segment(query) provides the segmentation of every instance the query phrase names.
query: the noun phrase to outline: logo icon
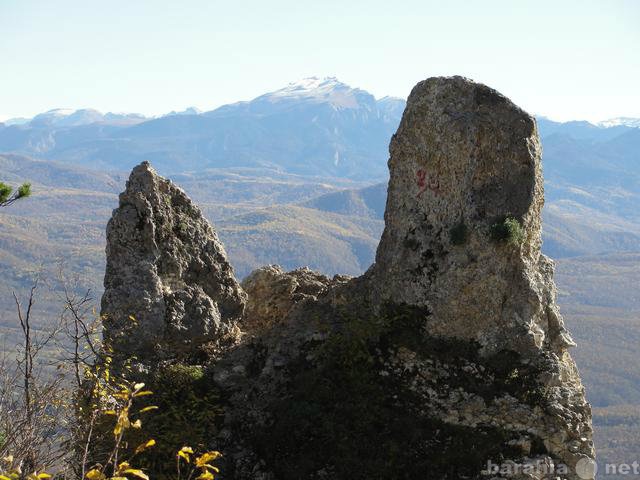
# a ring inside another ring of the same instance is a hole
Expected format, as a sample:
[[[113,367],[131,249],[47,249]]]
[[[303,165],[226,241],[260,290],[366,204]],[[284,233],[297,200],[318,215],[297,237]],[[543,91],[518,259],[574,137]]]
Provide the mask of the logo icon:
[[[597,471],[597,466],[596,462],[592,459],[588,458],[581,458],[576,464],[575,470],[577,475],[582,479],[587,480],[594,479]]]

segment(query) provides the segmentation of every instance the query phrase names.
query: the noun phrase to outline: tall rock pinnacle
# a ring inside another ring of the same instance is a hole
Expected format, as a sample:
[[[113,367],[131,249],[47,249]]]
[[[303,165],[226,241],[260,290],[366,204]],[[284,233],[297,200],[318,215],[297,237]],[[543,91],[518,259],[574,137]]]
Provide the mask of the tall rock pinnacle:
[[[593,456],[590,409],[574,363],[566,349],[576,345],[566,330],[556,302],[556,289],[553,279],[553,262],[541,253],[541,212],[544,201],[540,143],[535,120],[495,90],[461,77],[437,77],[420,82],[412,90],[400,125],[390,144],[390,177],[383,235],[377,251],[376,262],[365,277],[373,304],[403,304],[425,309],[423,332],[430,337],[469,342],[478,346],[478,354],[486,359],[510,357],[523,365],[535,366],[534,384],[548,393],[546,400],[558,414],[537,413],[518,427],[530,431],[538,429],[548,452],[573,468],[582,459],[582,468]],[[511,416],[504,411],[492,420],[501,423]],[[493,408],[486,404],[485,414]]]
[[[458,77],[429,79],[418,84],[411,93],[399,128],[390,145],[390,178],[383,236],[376,255],[374,284],[381,300],[425,307],[432,313],[428,327],[429,333],[478,341],[488,353],[507,348],[522,351],[544,347],[556,352],[573,345],[555,306],[552,262],[541,254],[541,210],[544,202],[540,143],[534,119],[492,88]]]
[[[212,227],[202,216],[200,211],[183,192],[169,181],[159,177],[146,161],[133,170],[107,228],[107,267],[104,281],[105,291],[102,300],[102,314],[105,318],[105,340],[118,354],[146,358],[160,359],[192,354],[200,345],[222,336],[242,314],[246,297],[235,278],[224,249]]]

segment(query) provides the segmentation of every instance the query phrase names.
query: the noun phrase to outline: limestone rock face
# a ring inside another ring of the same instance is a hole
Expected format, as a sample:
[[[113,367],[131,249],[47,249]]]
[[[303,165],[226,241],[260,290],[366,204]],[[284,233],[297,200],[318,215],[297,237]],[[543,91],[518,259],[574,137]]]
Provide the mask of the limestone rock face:
[[[274,265],[257,270],[243,284],[250,297],[241,324],[247,335],[206,363],[206,382],[224,401],[223,418],[209,426],[209,446],[224,452],[222,470],[225,479],[460,479],[592,479],[593,445],[590,407],[569,349],[574,344],[564,326],[556,303],[552,261],[540,254],[543,195],[539,140],[535,120],[493,89],[460,77],[427,79],[413,88],[400,126],[390,145],[390,179],[384,231],[374,264],[361,278],[328,278],[305,269],[286,273]],[[143,339],[172,337],[181,327],[199,337],[208,336],[198,316],[204,311],[211,325],[225,325],[225,319],[239,315],[245,302],[215,237],[193,243],[194,233],[183,239],[179,229],[157,227],[174,224],[176,205],[192,205],[176,193],[170,210],[157,209],[158,201],[146,197],[173,187],[151,174],[151,180],[161,187],[139,189],[140,180],[132,180],[109,227],[109,261],[104,304],[125,320],[131,312],[149,327]],[[212,275],[191,275],[191,263],[211,265]],[[131,177],[148,179],[147,165]]]
[[[373,278],[380,300],[426,307],[432,314],[428,330],[433,334],[475,340],[488,350],[540,348],[544,344],[562,349],[572,343],[554,306],[551,262],[541,254],[541,210],[544,202],[540,143],[534,119],[496,91],[460,77],[429,79],[418,84],[411,93],[399,128],[390,145],[390,178],[383,236],[377,252]],[[492,227],[506,218],[511,218],[521,225],[523,237],[516,245],[492,239]]]
[[[202,216],[200,211],[183,192],[169,181],[158,176],[146,161],[133,170],[107,228],[107,263],[101,312],[105,317],[105,339],[118,354],[159,359],[189,354],[202,344],[216,339],[241,317],[247,297],[235,279],[224,249],[212,227]]]
[[[489,404],[469,392],[440,410],[450,422],[476,426],[480,417],[508,429],[537,433],[551,456],[574,468],[578,460],[592,458],[591,415],[577,371],[566,349],[575,345],[565,328],[557,306],[552,261],[541,253],[541,212],[544,201],[540,143],[535,120],[495,90],[460,77],[428,79],[413,87],[400,125],[390,144],[390,177],[384,231],[374,265],[367,275],[372,305],[401,304],[423,308],[426,313],[423,328],[427,336],[477,344],[479,358],[485,361],[507,355],[536,372],[531,379],[547,392],[545,400],[552,403],[555,414],[518,404],[508,395]],[[510,223],[510,235],[504,231],[505,219]],[[411,362],[419,361],[411,351]],[[418,381],[412,388],[420,390]]]
[[[244,328],[249,331],[260,330],[272,327],[286,318],[294,306],[303,301],[314,301],[322,293],[326,292],[329,287],[341,281],[346,281],[348,277],[338,276],[332,280],[326,276],[313,271],[305,267],[285,273],[279,265],[270,265],[258,269],[251,273],[242,283],[242,287],[248,295],[248,300],[245,315]]]

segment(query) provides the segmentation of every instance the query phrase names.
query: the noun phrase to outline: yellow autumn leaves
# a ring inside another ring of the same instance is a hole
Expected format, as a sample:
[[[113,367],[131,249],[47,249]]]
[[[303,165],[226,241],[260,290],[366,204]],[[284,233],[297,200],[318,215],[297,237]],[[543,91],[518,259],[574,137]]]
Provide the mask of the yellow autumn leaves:
[[[149,480],[149,477],[140,469],[132,468],[129,462],[121,462],[115,471],[113,476],[109,477],[109,480],[128,480],[132,477],[142,480]],[[85,478],[88,480],[107,480],[107,476],[98,468],[95,468],[86,473]]]
[[[136,455],[156,445],[156,441],[154,439],[150,439],[152,440],[149,440],[145,443],[138,446],[135,450],[134,455]]]
[[[197,457],[193,463],[198,471],[197,480],[214,480],[214,473],[219,473],[219,469],[211,464],[211,463],[223,455],[217,451],[210,451],[204,453]],[[191,463],[192,456],[194,452],[192,448],[188,446],[184,446],[176,454],[178,462],[178,472],[180,472],[180,462],[186,462],[187,464]]]
[[[153,394],[150,390],[145,390],[145,383],[131,383],[129,384],[117,384],[117,389],[110,392],[107,402],[111,407],[107,410],[103,410],[104,414],[117,417],[113,430],[114,446],[114,453],[105,466],[97,465],[85,474],[86,480],[149,480],[148,475],[141,469],[133,467],[131,463],[135,456],[155,446],[157,440],[151,439],[138,446],[129,460],[114,464],[120,446],[123,442],[125,433],[130,429],[142,429],[142,420],[138,418],[141,414],[158,409],[158,406],[146,406],[134,412],[134,403],[136,399]],[[185,478],[201,480],[214,480],[215,476],[220,470],[211,463],[222,455],[217,451],[208,451],[196,457],[191,447],[185,446],[176,453],[177,463],[177,480],[183,478],[181,463],[188,464],[189,468],[189,473]],[[43,478],[33,480],[48,480]],[[106,468],[113,464],[113,468]],[[13,479],[0,479],[1,480],[15,480]]]
[[[20,479],[33,480],[48,480],[52,478],[50,474],[43,472],[34,472],[24,476],[20,465],[14,465],[14,457],[11,455],[2,458],[2,468],[0,468],[0,480],[16,480]]]
[[[117,440],[127,429],[132,428],[139,429],[143,426],[140,418],[132,422],[130,418],[130,411],[132,407],[134,399],[140,397],[153,394],[148,390],[143,390],[145,383],[136,383],[131,387],[126,385],[122,385],[120,390],[112,394],[114,399],[118,399],[122,401],[118,405],[120,408],[105,411],[105,414],[118,416],[113,433]],[[140,410],[138,414],[146,412],[158,408],[155,406],[149,406]]]
[[[106,369],[102,373],[102,383],[108,387],[100,390],[100,397],[101,403],[107,404],[111,407],[101,412],[105,415],[117,417],[113,430],[114,448],[105,466],[97,464],[84,475],[87,480],[149,480],[148,475],[141,469],[133,467],[130,463],[135,456],[156,445],[156,440],[150,439],[136,448],[130,460],[117,462],[119,452],[125,433],[130,429],[142,429],[142,422],[140,418],[133,420],[132,415],[139,416],[140,414],[159,408],[155,406],[147,406],[133,413],[134,399],[152,394],[151,390],[144,390],[145,383],[117,383],[113,385]],[[109,476],[106,471],[111,472]]]
[[[85,373],[85,377],[89,382],[90,401],[84,406],[88,412],[87,418],[92,422],[86,442],[82,445],[87,453],[91,447],[91,436],[94,426],[102,424],[106,428],[105,432],[111,439],[109,448],[101,458],[100,463],[82,460],[81,468],[83,480],[150,480],[149,473],[140,468],[139,455],[157,446],[156,439],[151,438],[141,443],[134,449],[130,438],[137,438],[139,442],[145,414],[158,409],[155,405],[139,405],[138,399],[152,395],[152,391],[145,388],[145,383],[123,382],[113,377],[110,371],[110,361],[106,360],[95,368]],[[175,480],[215,480],[219,470],[213,463],[223,455],[217,451],[208,451],[196,454],[193,448],[185,446],[176,452],[176,471]],[[9,456],[0,459],[0,480],[53,480],[53,475],[39,470],[31,473],[23,472],[22,463]],[[58,472],[54,470],[53,474],[58,478]],[[170,478],[163,470],[164,478]],[[135,434],[130,430],[138,430]],[[105,420],[103,424],[100,419]]]

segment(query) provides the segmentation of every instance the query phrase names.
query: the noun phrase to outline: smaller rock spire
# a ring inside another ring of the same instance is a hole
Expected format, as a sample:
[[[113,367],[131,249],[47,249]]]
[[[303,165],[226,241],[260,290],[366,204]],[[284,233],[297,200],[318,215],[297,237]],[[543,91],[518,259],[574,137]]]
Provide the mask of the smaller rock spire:
[[[101,313],[104,317],[104,339],[118,355],[146,360],[168,358],[193,354],[201,345],[221,337],[242,315],[247,297],[236,280],[224,249],[212,227],[182,190],[158,175],[148,162],[144,162],[133,169],[107,228],[107,264],[104,282],[105,290],[102,300]]]

